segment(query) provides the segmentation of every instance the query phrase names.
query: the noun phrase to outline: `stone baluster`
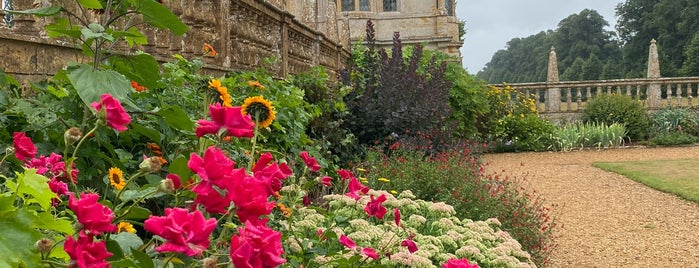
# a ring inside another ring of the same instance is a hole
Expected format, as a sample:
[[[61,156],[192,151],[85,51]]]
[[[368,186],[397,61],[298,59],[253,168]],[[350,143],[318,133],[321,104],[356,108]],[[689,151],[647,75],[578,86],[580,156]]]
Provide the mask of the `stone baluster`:
[[[570,111],[572,106],[572,90],[570,87],[566,89],[566,106],[568,111]]]
[[[577,93],[576,98],[577,103],[576,110],[580,110],[582,105],[582,88],[578,88],[576,89]]]
[[[687,97],[687,107],[691,108],[693,105],[692,106],[693,96],[693,87],[691,83],[687,83],[686,85]]]
[[[592,96],[591,95],[591,87],[588,86],[586,89],[586,93],[585,98],[586,96],[586,103],[588,100],[589,102]]]
[[[540,109],[540,90],[538,89],[534,89],[535,95],[535,106],[538,108],[536,109]]]
[[[608,87],[607,85],[607,89],[606,93],[608,94],[612,94],[613,90],[612,92],[612,87],[610,84]]]
[[[625,91],[626,95],[633,98],[632,94],[631,85],[627,85],[625,89]]]
[[[682,84],[677,84],[677,107],[682,107]]]

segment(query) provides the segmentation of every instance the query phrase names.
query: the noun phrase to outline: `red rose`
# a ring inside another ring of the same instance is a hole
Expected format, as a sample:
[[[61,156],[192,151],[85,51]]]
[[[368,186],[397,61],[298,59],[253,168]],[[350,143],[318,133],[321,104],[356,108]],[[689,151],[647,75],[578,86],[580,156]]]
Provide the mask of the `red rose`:
[[[89,230],[91,233],[100,234],[103,232],[117,232],[117,226],[111,223],[114,218],[114,215],[111,209],[97,202],[99,198],[99,194],[89,193],[83,193],[80,199],[75,199],[74,195],[70,194],[68,206],[75,214],[79,223],[83,224],[83,229]]]
[[[144,223],[144,228],[148,231],[153,233],[167,240],[165,243],[157,247],[155,251],[162,252],[175,252],[182,253],[188,256],[200,255],[210,244],[209,236],[216,226],[216,219],[210,219],[206,220],[201,212],[197,210],[190,213],[185,209],[181,208],[165,208],[165,216],[150,216]]]
[[[321,169],[321,166],[320,166],[315,158],[311,157],[307,151],[302,151],[300,154],[301,157],[305,163],[308,168],[313,171],[316,172]]]
[[[126,124],[127,126],[131,120],[129,116],[121,105],[119,101],[109,94],[103,94],[101,97],[101,101],[92,103],[91,106],[98,112],[104,111],[105,121],[108,126],[120,132],[127,130]]]
[[[217,134],[221,128],[225,128],[229,136],[242,137],[253,137],[254,131],[254,123],[253,123],[250,115],[243,115],[240,106],[234,107],[227,107],[221,106],[218,102],[214,105],[209,105],[209,114],[212,120],[213,121],[205,120],[198,120],[198,125],[195,132],[198,138],[207,134]]]
[[[64,250],[70,257],[72,261],[70,267],[89,268],[95,268],[110,267],[109,263],[104,260],[113,255],[107,251],[105,241],[101,241],[95,242],[93,235],[89,235],[84,232],[84,230],[81,230],[77,240],[72,236],[67,237],[64,243]]]
[[[230,258],[236,268],[244,268],[276,267],[281,264],[287,261],[281,257],[284,253],[281,242],[281,233],[275,231],[266,226],[266,224],[253,224],[247,220],[244,227],[240,228],[238,234],[233,236],[231,240]]]
[[[33,158],[36,154],[37,150],[35,146],[29,137],[27,137],[25,133],[21,132],[14,132],[13,137],[13,145],[15,149],[15,154],[16,158],[22,161],[27,161],[25,160]]]

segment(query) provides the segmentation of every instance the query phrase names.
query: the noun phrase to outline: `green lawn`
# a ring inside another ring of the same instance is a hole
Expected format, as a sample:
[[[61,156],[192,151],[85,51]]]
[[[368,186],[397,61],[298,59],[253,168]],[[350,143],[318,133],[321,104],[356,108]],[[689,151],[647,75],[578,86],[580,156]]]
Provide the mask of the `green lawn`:
[[[599,162],[593,163],[593,166],[609,171],[620,174],[658,190],[674,194],[680,197],[694,202],[699,204],[699,159],[686,159],[684,160],[667,160],[645,161],[604,162]]]

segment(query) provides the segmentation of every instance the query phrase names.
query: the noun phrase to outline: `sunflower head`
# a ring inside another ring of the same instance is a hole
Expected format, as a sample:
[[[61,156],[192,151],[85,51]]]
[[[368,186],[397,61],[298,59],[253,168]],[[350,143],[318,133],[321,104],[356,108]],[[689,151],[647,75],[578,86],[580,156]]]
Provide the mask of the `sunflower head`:
[[[241,112],[245,115],[249,114],[256,123],[257,126],[261,128],[265,128],[270,126],[274,120],[276,116],[276,112],[270,101],[266,100],[261,96],[255,96],[246,98],[242,107]]]
[[[125,187],[126,183],[123,178],[123,172],[119,168],[113,167],[109,169],[109,181],[111,186],[118,190],[122,190]]]
[[[219,99],[221,100],[222,104],[222,106],[227,107],[232,107],[232,100],[227,88],[221,84],[221,81],[216,79],[212,79],[209,83],[209,87],[212,88],[217,91]]]
[[[135,233],[136,231],[132,224],[128,222],[122,222],[124,221],[120,222],[119,222],[117,226],[117,233],[126,232],[131,233]]]

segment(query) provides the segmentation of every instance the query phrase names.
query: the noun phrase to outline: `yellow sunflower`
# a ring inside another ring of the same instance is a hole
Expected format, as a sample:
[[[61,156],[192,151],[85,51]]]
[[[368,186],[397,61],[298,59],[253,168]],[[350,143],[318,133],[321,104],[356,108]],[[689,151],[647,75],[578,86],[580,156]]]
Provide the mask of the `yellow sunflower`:
[[[216,90],[219,96],[219,98],[222,102],[222,106],[227,107],[232,107],[232,100],[230,94],[228,93],[228,89],[221,84],[220,80],[214,79],[212,79],[209,83],[209,87],[210,87]]]
[[[119,168],[113,167],[109,169],[109,179],[110,185],[119,190],[123,189],[125,187],[126,183],[123,178],[123,172]]]
[[[117,226],[117,233],[126,232],[131,233],[135,233],[136,231],[132,224],[128,222],[119,222]]]
[[[261,96],[255,96],[246,98],[243,105],[241,110],[244,115],[251,115],[252,119],[256,122],[257,126],[261,128],[265,128],[271,125],[274,120],[276,116],[276,112],[270,101],[266,100]]]

